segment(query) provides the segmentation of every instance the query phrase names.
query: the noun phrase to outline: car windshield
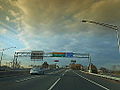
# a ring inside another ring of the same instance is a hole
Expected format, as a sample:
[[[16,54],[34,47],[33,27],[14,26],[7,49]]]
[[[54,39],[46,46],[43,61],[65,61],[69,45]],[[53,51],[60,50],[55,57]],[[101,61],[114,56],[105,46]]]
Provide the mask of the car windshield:
[[[0,0],[0,90],[120,90],[120,0]]]

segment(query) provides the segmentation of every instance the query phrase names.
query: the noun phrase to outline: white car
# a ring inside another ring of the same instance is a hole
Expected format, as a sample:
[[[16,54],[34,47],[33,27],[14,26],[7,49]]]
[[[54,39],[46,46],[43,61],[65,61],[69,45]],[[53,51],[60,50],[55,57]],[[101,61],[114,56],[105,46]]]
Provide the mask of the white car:
[[[43,68],[35,67],[31,69],[30,72],[31,75],[36,74],[44,74],[44,70],[45,71]]]

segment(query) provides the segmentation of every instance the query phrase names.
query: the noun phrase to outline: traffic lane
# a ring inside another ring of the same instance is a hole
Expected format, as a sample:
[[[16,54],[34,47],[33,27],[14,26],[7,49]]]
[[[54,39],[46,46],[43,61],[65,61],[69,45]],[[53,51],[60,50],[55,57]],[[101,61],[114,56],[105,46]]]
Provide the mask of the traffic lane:
[[[62,78],[58,81],[60,82],[56,82],[58,83],[51,89],[54,90],[105,90],[105,89],[88,81],[82,78],[76,74],[71,70],[67,72],[62,76],[64,77],[60,77]]]
[[[45,73],[49,73],[50,72],[62,70],[64,68],[60,68],[56,69],[51,69],[45,70]]]
[[[21,83],[28,82],[29,82],[38,78],[39,78],[44,78],[44,75],[39,75],[40,76],[38,77],[38,75],[36,75],[34,77],[36,78],[32,78],[34,76],[31,77],[30,76],[31,79],[28,80],[28,77],[23,78],[14,80],[12,81],[4,82],[0,83],[0,90],[19,90],[15,88],[19,88],[18,87]],[[22,87],[24,85],[23,83]],[[22,90],[24,90],[23,88]],[[25,90],[27,90],[26,88]],[[28,88],[28,90],[29,90],[29,89]]]
[[[37,78],[37,75],[33,75],[28,74],[24,75],[20,75],[8,77],[0,78],[0,87],[3,87],[4,89],[4,86],[9,87],[7,86],[11,85],[9,86],[14,85],[15,81],[16,82],[26,81],[32,79]],[[57,70],[55,71],[54,70],[52,72],[52,70],[44,74],[50,74],[51,72],[51,74],[55,72],[56,73],[57,71]],[[43,75],[38,75],[41,77],[43,77]],[[58,71],[59,71],[60,70],[58,70]]]
[[[8,86],[14,84],[15,81],[19,79],[23,79],[29,77],[31,77],[31,75],[29,74],[25,75],[21,75],[8,77],[0,78],[0,87],[3,88],[1,87]],[[1,90],[2,90],[3,89],[1,89]]]
[[[84,77],[96,82],[100,84],[105,86],[106,87],[107,87],[111,90],[119,90],[120,88],[120,82],[118,81],[111,80],[100,77],[86,73],[84,73],[80,71],[76,70],[75,72],[76,72],[81,75],[84,76]]]
[[[16,71],[10,70],[12,71],[0,71],[0,78],[9,77],[20,75],[24,75],[29,74],[29,70],[22,70],[24,71],[20,70],[14,70]]]
[[[24,79],[25,78],[29,78],[33,76],[36,76],[34,75],[29,74],[31,73],[27,73],[25,74],[15,75],[11,76],[1,77],[0,80],[0,86],[1,84],[1,83],[6,82],[6,83],[11,82],[13,82],[15,80]],[[57,72],[60,70],[61,70],[63,69],[58,69],[56,70],[51,70],[45,71],[45,75],[46,74]]]
[[[25,74],[21,75],[16,75],[3,77],[0,78],[0,84],[2,82],[14,80],[20,78],[31,76],[30,74]]]
[[[37,78],[37,75],[32,75],[28,74],[26,75],[22,75],[14,76],[10,77],[0,78],[0,90],[8,90],[18,82],[21,81],[25,80],[24,81],[28,79],[28,78],[31,79],[29,78],[34,79],[34,77]],[[40,75],[38,76],[43,77],[45,75]]]
[[[62,73],[66,70],[60,70],[59,72],[51,73],[52,74],[38,75],[31,75],[35,77],[36,78],[25,80],[27,79],[23,79],[16,81],[16,80],[11,83],[7,83],[1,86],[0,85],[1,88],[0,89],[3,90],[47,90],[51,85],[53,83],[57,80],[57,78],[61,77]]]
[[[18,89],[17,90],[47,90],[60,76],[61,78],[62,72],[63,74],[65,70],[61,70],[61,71],[50,74],[43,75],[45,76],[42,78],[41,77],[30,80],[23,82],[17,83],[16,87],[14,87]],[[10,89],[12,90],[16,90],[17,89]]]
[[[17,75],[15,77],[15,75],[7,77],[4,77],[0,78],[0,85],[2,85],[2,83],[10,83],[11,82],[12,84],[13,81],[22,79],[34,77],[36,75],[32,75],[29,73],[25,74],[21,75],[23,74]],[[55,72],[58,72],[60,70],[51,70],[44,73],[46,74],[50,74],[51,72],[51,74]]]

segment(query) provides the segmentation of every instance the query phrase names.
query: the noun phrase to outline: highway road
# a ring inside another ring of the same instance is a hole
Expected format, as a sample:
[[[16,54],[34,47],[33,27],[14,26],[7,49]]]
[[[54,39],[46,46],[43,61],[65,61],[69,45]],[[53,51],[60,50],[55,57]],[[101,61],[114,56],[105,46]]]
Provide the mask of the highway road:
[[[45,75],[32,75],[28,74],[24,75],[20,75],[8,77],[0,78],[0,90],[120,90],[120,82],[116,81],[110,80],[103,78],[91,75],[81,72],[78,70],[63,69],[59,69],[61,70],[47,72]]]

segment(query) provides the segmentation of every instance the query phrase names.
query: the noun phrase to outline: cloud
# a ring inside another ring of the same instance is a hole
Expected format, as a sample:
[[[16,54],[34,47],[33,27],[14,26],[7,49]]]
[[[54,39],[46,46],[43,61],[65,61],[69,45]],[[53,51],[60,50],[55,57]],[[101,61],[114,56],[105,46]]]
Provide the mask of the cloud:
[[[119,23],[118,19],[120,19],[119,15],[120,16],[119,8],[120,10],[120,4],[119,6],[120,2],[119,0],[113,0],[115,1],[111,0],[101,0],[98,2],[93,4],[92,6],[81,13],[80,12],[77,16],[76,14],[76,18],[80,17],[85,18],[92,20],[97,20],[101,22],[104,22],[114,24],[118,24]]]
[[[88,32],[88,29],[92,29],[94,30],[93,26],[89,25],[85,25],[81,23],[80,24],[81,19],[85,19],[83,18],[90,19],[97,20],[97,21],[109,23],[114,23],[119,24],[115,21],[119,19],[119,15],[120,13],[116,10],[118,10],[120,1],[118,0],[112,1],[114,0],[73,0],[62,0],[58,1],[54,0],[48,1],[50,0],[29,0],[29,4],[27,0],[19,0],[17,4],[20,9],[24,12],[22,21],[25,22],[22,24],[25,24],[35,29],[30,29],[29,32],[34,33],[38,33],[46,31],[50,31],[52,33],[73,33],[78,32],[76,33],[83,32]],[[98,33],[100,33],[99,30]],[[104,30],[103,34],[105,32]],[[96,30],[95,32],[97,32]],[[114,14],[115,13],[117,14]]]
[[[119,0],[111,1],[113,0],[74,0],[76,1],[70,0],[62,0],[58,1],[54,0],[48,1],[50,0],[29,0],[29,4],[27,0],[18,0],[17,5],[24,13],[23,12],[23,17],[21,22],[22,24],[22,30],[20,34],[18,36],[20,39],[25,45],[27,47],[31,48],[40,47],[45,49],[46,47],[50,49],[56,47],[56,49],[59,45],[58,44],[64,43],[63,48],[68,48],[70,49],[73,45],[74,47],[78,44],[79,40],[78,38],[80,38],[84,40],[83,37],[85,37],[89,38],[90,37],[89,36],[93,37],[101,37],[101,35],[104,37],[110,33],[110,34],[115,33],[110,31],[108,32],[107,30],[101,30],[104,28],[100,27],[95,27],[91,25],[88,25],[80,23],[81,19],[88,18],[86,19],[91,19],[101,21],[112,22],[113,18],[109,18],[108,20],[108,17],[112,17],[113,15],[112,11],[113,11],[119,14],[119,12],[114,10],[117,8],[119,8]],[[88,39],[86,42],[92,45],[92,40],[90,39]],[[116,20],[120,17],[116,17],[114,19]],[[69,41],[66,46],[65,42]],[[67,38],[67,35],[69,36],[70,39]],[[98,28],[100,30],[95,30]],[[83,44],[85,41],[82,41]],[[109,11],[109,15],[108,13],[107,11]],[[72,33],[73,35],[73,36],[71,35]],[[74,43],[74,44],[72,43],[73,41]],[[88,36],[85,35],[90,35]],[[33,43],[35,44],[30,44]],[[48,45],[49,42],[49,47]]]
[[[7,18],[8,16],[10,20],[12,23],[20,24],[16,26],[17,28],[21,27],[25,29],[24,24],[30,27],[34,28],[35,29],[30,29],[29,32],[34,33],[38,33],[46,31],[50,31],[52,33],[68,33],[81,32],[83,31],[88,32],[88,29],[93,29],[91,25],[84,25],[80,23],[81,19],[87,18],[85,19],[91,19],[95,20],[108,22],[111,23],[115,23],[115,21],[119,19],[119,15],[120,13],[117,11],[120,7],[119,5],[120,1],[118,0],[113,0],[115,1],[109,0],[69,0],[62,0],[58,1],[54,0],[48,1],[50,0],[29,0],[29,4],[27,0],[9,0],[9,3],[5,3],[4,1],[4,4],[10,4],[8,5],[10,6],[5,8],[1,3],[1,7],[4,9],[8,10],[9,14],[8,12]],[[22,24],[24,26],[19,26]],[[9,9],[10,8],[12,9]],[[114,14],[115,13],[117,14]],[[112,18],[113,17],[115,18]]]
[[[19,0],[19,4],[18,2],[19,7],[23,10],[24,14],[24,19],[23,21],[29,25],[37,29],[38,30],[41,26],[42,25],[46,25],[43,27],[48,27],[49,29],[50,30],[56,32],[63,32],[67,30],[67,27],[65,27],[67,23],[69,23],[71,27],[72,25],[74,29],[75,26],[77,26],[80,24],[75,25],[77,21],[78,24],[79,22],[73,17],[73,16],[78,13],[83,11],[84,9],[88,8],[94,3],[96,2],[93,0],[94,1],[83,0],[85,1],[81,0],[74,0],[76,1],[70,0],[59,0],[61,1],[51,0],[52,1],[47,0],[43,1],[44,0],[30,0],[28,4],[27,0]],[[58,30],[59,27],[62,30]]]
[[[0,35],[5,34],[6,34],[7,30],[2,28],[0,31]]]
[[[120,1],[118,0],[67,0],[17,0],[9,0],[8,7],[4,7],[4,5],[0,4],[1,8],[0,9],[0,13],[3,13],[3,10],[8,12],[4,13],[5,15],[0,17],[1,18],[3,17],[3,22],[13,28],[15,29],[13,30],[18,32],[15,38],[19,39],[19,43],[20,42],[24,44],[24,49],[41,49],[47,51],[65,51],[84,52],[88,52],[92,54],[95,60],[99,54],[103,55],[102,59],[107,55],[113,54],[113,52],[116,53],[116,37],[115,32],[106,28],[97,26],[96,25],[86,24],[82,24],[80,21],[83,19],[94,20],[96,21],[109,23],[118,25],[120,23],[119,18],[120,20],[120,14],[119,10],[120,6],[119,7]],[[7,17],[10,17],[8,21],[5,20],[7,15]],[[110,51],[106,54],[105,50]],[[114,57],[118,56],[115,56],[111,57],[111,61]],[[7,2],[2,3],[6,5]],[[105,61],[108,61],[108,59],[106,56],[107,60]]]
[[[3,8],[1,5],[0,7],[1,11]]]
[[[80,27],[79,21],[76,20],[73,16],[80,11],[82,11],[82,7],[84,8],[88,8],[94,1],[91,2],[86,0],[85,1],[81,0],[76,0],[74,1],[70,0],[62,1],[64,0],[58,1],[54,0],[50,1],[46,0],[47,1],[39,0],[30,0],[28,4],[28,1],[26,0],[19,0],[17,4],[17,5],[24,13],[23,12],[23,17],[21,22],[22,26],[20,29],[22,29],[18,37],[25,45],[27,47],[33,48],[34,47],[38,47],[40,46],[46,48],[44,47],[48,47],[48,41],[49,43],[49,47],[53,48],[59,46],[58,43],[60,43],[60,38],[61,40],[61,44],[63,40],[63,43],[65,38],[67,38],[63,35],[65,35],[65,33],[73,34],[71,33],[79,33]],[[62,40],[60,36],[61,34],[63,37],[63,39]],[[83,6],[86,4],[89,6],[87,7]],[[80,5],[75,5],[79,3]],[[34,45],[30,43],[35,43]],[[49,39],[50,37],[50,41]],[[50,42],[51,41],[53,42]]]
[[[7,29],[13,33],[16,34],[16,32],[18,28],[18,24],[20,23],[20,18],[18,21],[18,18],[22,17],[22,10],[20,10],[20,9],[15,3],[17,2],[14,0],[0,0],[0,23],[2,27]]]

